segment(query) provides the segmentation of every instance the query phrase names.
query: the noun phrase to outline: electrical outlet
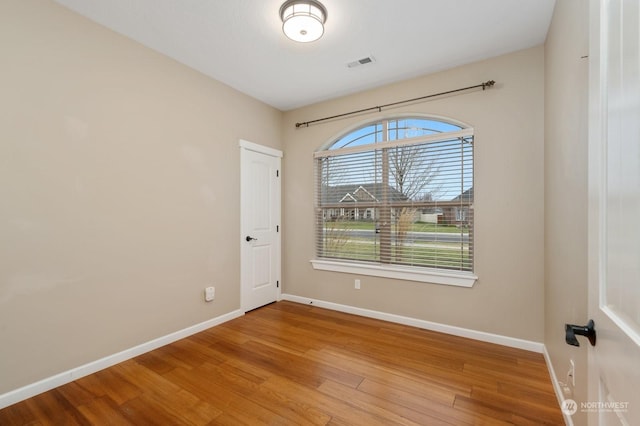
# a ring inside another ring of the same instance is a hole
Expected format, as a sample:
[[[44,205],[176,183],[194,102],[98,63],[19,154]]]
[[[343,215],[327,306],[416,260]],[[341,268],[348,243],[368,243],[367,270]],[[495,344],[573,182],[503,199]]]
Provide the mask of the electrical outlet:
[[[209,302],[215,299],[215,287],[207,287],[204,292],[205,300],[205,301]]]
[[[355,285],[354,283],[355,289],[360,289],[361,283],[360,279],[355,279]]]

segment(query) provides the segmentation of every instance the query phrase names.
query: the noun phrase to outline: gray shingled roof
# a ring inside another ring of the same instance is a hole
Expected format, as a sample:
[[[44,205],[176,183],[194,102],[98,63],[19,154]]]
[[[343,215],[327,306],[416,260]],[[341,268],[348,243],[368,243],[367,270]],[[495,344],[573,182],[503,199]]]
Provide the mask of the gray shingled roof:
[[[463,201],[467,202],[472,201],[474,196],[473,187],[470,188],[454,198],[450,201]]]
[[[369,183],[367,184],[351,184],[325,187],[322,193],[322,203],[330,204],[343,202],[344,203],[360,201],[365,202],[378,201],[382,200],[382,196],[384,185],[380,183]],[[389,186],[388,188],[390,201],[407,201],[408,199],[404,194]]]

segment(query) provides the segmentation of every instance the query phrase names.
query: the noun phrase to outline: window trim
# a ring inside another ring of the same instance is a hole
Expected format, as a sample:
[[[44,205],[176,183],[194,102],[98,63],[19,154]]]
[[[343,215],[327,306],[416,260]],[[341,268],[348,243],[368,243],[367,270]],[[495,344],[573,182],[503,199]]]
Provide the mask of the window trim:
[[[445,116],[435,115],[420,113],[409,113],[396,114],[392,113],[382,113],[376,116],[378,118],[370,119],[366,119],[355,123],[341,130],[330,138],[323,144],[314,151],[319,152],[328,150],[336,141],[345,135],[350,133],[370,124],[384,121],[417,118],[422,118],[428,120],[443,121],[462,128],[460,130],[474,130],[474,127],[465,122]]]
[[[314,152],[314,158],[321,158],[345,155],[363,152],[415,145],[419,145],[427,143],[458,139],[474,136],[474,128],[466,128],[459,130],[445,133],[433,134],[398,140],[382,142],[338,149],[334,150],[321,150]],[[446,135],[446,139],[441,135]]]
[[[473,287],[478,278],[474,271],[460,271],[425,267],[405,266],[401,265],[371,262],[359,262],[355,260],[334,260],[323,258],[315,258],[310,260],[314,270],[336,272],[435,284],[469,288]],[[458,131],[446,132],[447,137],[456,138],[475,137],[475,129],[471,126],[464,122],[444,116],[415,113],[404,113],[402,114],[384,114],[373,120],[365,120],[350,126],[331,138],[314,152],[314,159],[370,150],[427,143],[442,139],[442,134],[432,134],[406,139],[375,143],[375,149],[370,145],[343,148],[333,151],[329,149],[338,139],[367,125],[380,122],[416,118],[445,122],[462,127]]]
[[[315,270],[329,271],[336,272],[378,277],[454,286],[471,288],[474,285],[478,278],[475,273],[462,271],[448,271],[424,267],[404,267],[400,265],[391,265],[366,262],[361,263],[353,261],[339,261],[320,259],[312,259],[310,262]]]

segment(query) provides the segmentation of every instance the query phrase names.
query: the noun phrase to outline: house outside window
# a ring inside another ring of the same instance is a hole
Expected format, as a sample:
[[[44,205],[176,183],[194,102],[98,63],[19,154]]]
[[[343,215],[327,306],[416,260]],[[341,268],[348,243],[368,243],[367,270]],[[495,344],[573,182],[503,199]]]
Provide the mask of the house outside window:
[[[421,117],[397,117],[368,124],[348,132],[314,154],[316,179],[315,213],[317,258],[312,262],[316,268],[401,278],[404,272],[407,279],[457,285],[455,277],[460,275],[466,287],[476,281],[473,272],[473,187],[474,183],[473,162],[474,140],[473,129],[453,121]],[[438,276],[454,277],[442,281]]]

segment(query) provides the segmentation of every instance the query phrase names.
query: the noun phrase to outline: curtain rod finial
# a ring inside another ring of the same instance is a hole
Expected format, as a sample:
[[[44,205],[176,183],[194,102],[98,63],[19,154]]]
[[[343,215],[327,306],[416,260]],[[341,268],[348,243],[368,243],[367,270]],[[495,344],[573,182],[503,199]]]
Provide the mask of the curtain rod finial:
[[[491,87],[495,85],[495,81],[494,80],[490,80],[482,84],[483,89],[484,91],[487,87]]]

